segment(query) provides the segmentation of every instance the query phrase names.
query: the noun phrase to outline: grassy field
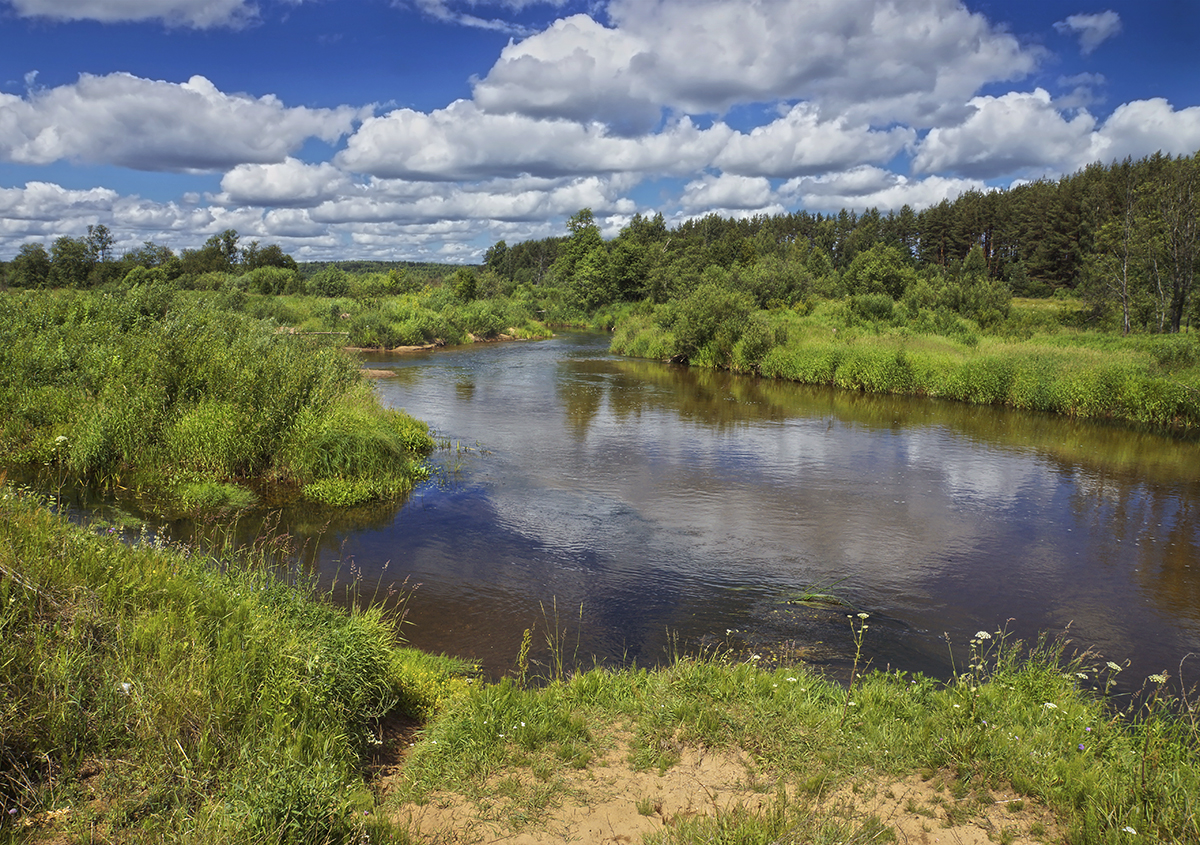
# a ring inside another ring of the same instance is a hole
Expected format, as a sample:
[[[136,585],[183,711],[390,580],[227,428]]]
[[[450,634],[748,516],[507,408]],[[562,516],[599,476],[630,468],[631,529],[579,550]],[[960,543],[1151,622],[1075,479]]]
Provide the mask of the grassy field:
[[[843,300],[807,302],[796,308],[744,313],[721,319],[697,305],[693,314],[685,305],[630,309],[617,323],[612,351],[637,358],[685,359],[693,365],[868,392],[917,395],[1043,411],[1082,418],[1111,419],[1182,430],[1200,428],[1200,344],[1192,334],[1124,336],[1063,326],[1074,319],[1070,305],[1055,301],[1016,301],[1006,322],[983,334],[974,323],[947,313],[922,312],[913,318],[870,319]]]
[[[1200,841],[1200,730],[1193,697],[1166,673],[1145,679],[1140,694],[1120,699],[1105,694],[1121,665],[1093,655],[1069,658],[1051,641],[1022,646],[999,631],[980,631],[970,644],[971,659],[949,683],[903,672],[854,671],[848,688],[802,666],[764,667],[759,660],[682,653],[666,668],[570,671],[560,650],[542,674],[517,655],[511,679],[484,685],[461,662],[405,649],[392,622],[378,609],[342,611],[311,592],[296,573],[280,573],[267,549],[219,556],[145,539],[129,544],[108,531],[75,526],[51,514],[37,497],[5,487],[0,499],[0,842],[374,842],[509,841],[515,836],[556,837],[550,826],[568,805],[596,809],[596,790],[614,766],[640,775],[634,815],[661,816],[655,841],[677,843],[865,843],[897,840],[897,820],[846,810],[842,797],[894,792],[900,783],[934,785],[903,810],[931,833],[987,821],[997,842],[1143,843]],[[695,773],[697,756],[738,761],[722,802],[704,800],[703,812],[669,812],[658,793],[675,771]],[[848,617],[846,640],[862,653],[870,652],[870,619]],[[380,783],[369,765],[376,748],[407,759]],[[462,807],[452,832],[422,827],[423,813]],[[422,730],[399,739],[384,727],[399,712],[424,721]],[[1015,815],[1026,802],[1046,815]]]

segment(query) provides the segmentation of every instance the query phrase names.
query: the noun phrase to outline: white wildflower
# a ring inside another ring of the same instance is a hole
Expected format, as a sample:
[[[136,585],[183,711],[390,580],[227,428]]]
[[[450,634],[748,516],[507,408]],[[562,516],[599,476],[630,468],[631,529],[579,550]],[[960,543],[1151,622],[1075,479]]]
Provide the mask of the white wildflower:
[[[991,636],[989,632],[980,630],[976,633],[975,638],[979,640],[990,640]]]
[[[1052,702],[1045,702],[1043,705],[1044,708],[1049,709],[1058,709],[1056,704]]]

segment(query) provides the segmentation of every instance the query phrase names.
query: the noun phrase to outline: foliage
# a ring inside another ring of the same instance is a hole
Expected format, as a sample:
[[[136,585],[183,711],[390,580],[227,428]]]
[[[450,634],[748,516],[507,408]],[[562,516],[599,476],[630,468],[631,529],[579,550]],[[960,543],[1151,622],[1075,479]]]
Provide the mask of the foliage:
[[[420,459],[433,448],[426,427],[402,414],[381,408],[361,381],[354,363],[340,351],[278,330],[245,314],[216,310],[208,299],[184,296],[155,269],[134,268],[122,293],[43,292],[1,298],[0,396],[6,411],[0,419],[0,438],[6,463],[52,469],[143,497],[142,505],[170,514],[213,500],[218,483],[253,488],[313,485],[316,499],[330,501],[329,486],[354,487],[354,500],[395,496],[426,475]],[[217,496],[230,503],[239,496]]]
[[[399,648],[394,622],[378,608],[346,612],[334,607],[303,582],[289,583],[270,575],[268,546],[211,556],[144,537],[136,542],[72,525],[29,496],[0,487],[0,725],[0,838],[46,821],[47,812],[66,805],[73,809],[56,824],[74,835],[108,841],[359,842],[368,821],[379,842],[398,837],[385,821],[363,817],[375,802],[364,781],[363,762],[372,745],[376,720],[402,702],[410,711],[433,715],[465,687],[462,663]],[[413,677],[428,679],[410,688]]]

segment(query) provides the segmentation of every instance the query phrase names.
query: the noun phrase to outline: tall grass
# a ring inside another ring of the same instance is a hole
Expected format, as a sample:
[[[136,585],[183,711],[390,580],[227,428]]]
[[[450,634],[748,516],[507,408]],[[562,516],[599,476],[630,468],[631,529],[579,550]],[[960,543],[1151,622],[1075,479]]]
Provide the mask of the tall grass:
[[[423,424],[378,405],[363,386],[356,364],[342,351],[317,339],[280,332],[272,323],[218,308],[210,295],[180,293],[160,284],[156,289],[83,293],[70,291],[11,293],[0,298],[0,448],[9,465],[52,467],[84,480],[141,493],[145,505],[169,514],[198,501],[197,486],[236,488],[224,501],[243,500],[267,488],[298,488],[315,500],[338,505],[395,495],[425,476],[420,460],[434,445]],[[348,444],[330,460],[313,460],[314,450],[331,444],[332,438]]]
[[[757,373],[769,377],[873,393],[911,394],[1043,411],[1083,418],[1111,419],[1179,429],[1200,427],[1200,344],[1190,337],[1121,337],[1065,331],[1018,340],[1002,335],[980,337],[957,316],[942,326],[937,315],[924,311],[915,322],[864,321],[846,302],[826,302],[802,315],[795,310],[763,311],[722,321],[715,313],[704,333],[692,332],[690,346],[679,341],[676,328],[684,321],[673,305],[632,311],[616,327],[611,348],[617,354],[666,360],[688,360],[692,365]]]
[[[362,769],[377,718],[399,707],[429,715],[466,686],[461,664],[402,649],[393,623],[378,609],[340,611],[309,590],[271,577],[261,553],[223,555],[216,561],[185,547],[171,548],[150,541],[129,545],[54,517],[32,497],[3,486],[0,490],[0,705],[0,841],[22,840],[64,808],[52,825],[59,833],[115,842],[358,842],[369,826],[375,841],[396,840],[377,819],[363,816],[375,806]]]

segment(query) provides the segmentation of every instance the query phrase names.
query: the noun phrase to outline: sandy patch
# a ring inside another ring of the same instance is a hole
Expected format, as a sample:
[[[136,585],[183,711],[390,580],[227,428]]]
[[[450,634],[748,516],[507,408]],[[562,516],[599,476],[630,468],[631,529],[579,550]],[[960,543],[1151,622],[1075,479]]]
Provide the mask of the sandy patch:
[[[482,798],[473,799],[453,792],[436,793],[420,804],[405,804],[393,809],[392,816],[411,829],[419,841],[431,843],[507,843],[511,845],[547,845],[565,842],[593,845],[636,843],[690,816],[711,816],[739,805],[753,812],[766,812],[776,800],[774,785],[756,776],[749,761],[734,753],[686,747],[679,750],[679,762],[666,771],[636,771],[629,765],[629,742],[620,738],[611,750],[580,771],[557,769],[548,781],[539,781],[529,768],[504,773],[490,780]],[[915,775],[903,780],[872,780],[846,786],[821,799],[796,798],[794,789],[786,790],[793,800],[808,801],[818,817],[848,820],[858,828],[874,820],[894,832],[897,843],[980,845],[997,842],[1025,845],[1058,839],[1058,830],[1049,812],[1010,792],[971,793],[955,798],[949,777],[937,774],[927,779]],[[388,780],[402,776],[398,768],[390,773]],[[778,843],[792,842],[786,834]]]

